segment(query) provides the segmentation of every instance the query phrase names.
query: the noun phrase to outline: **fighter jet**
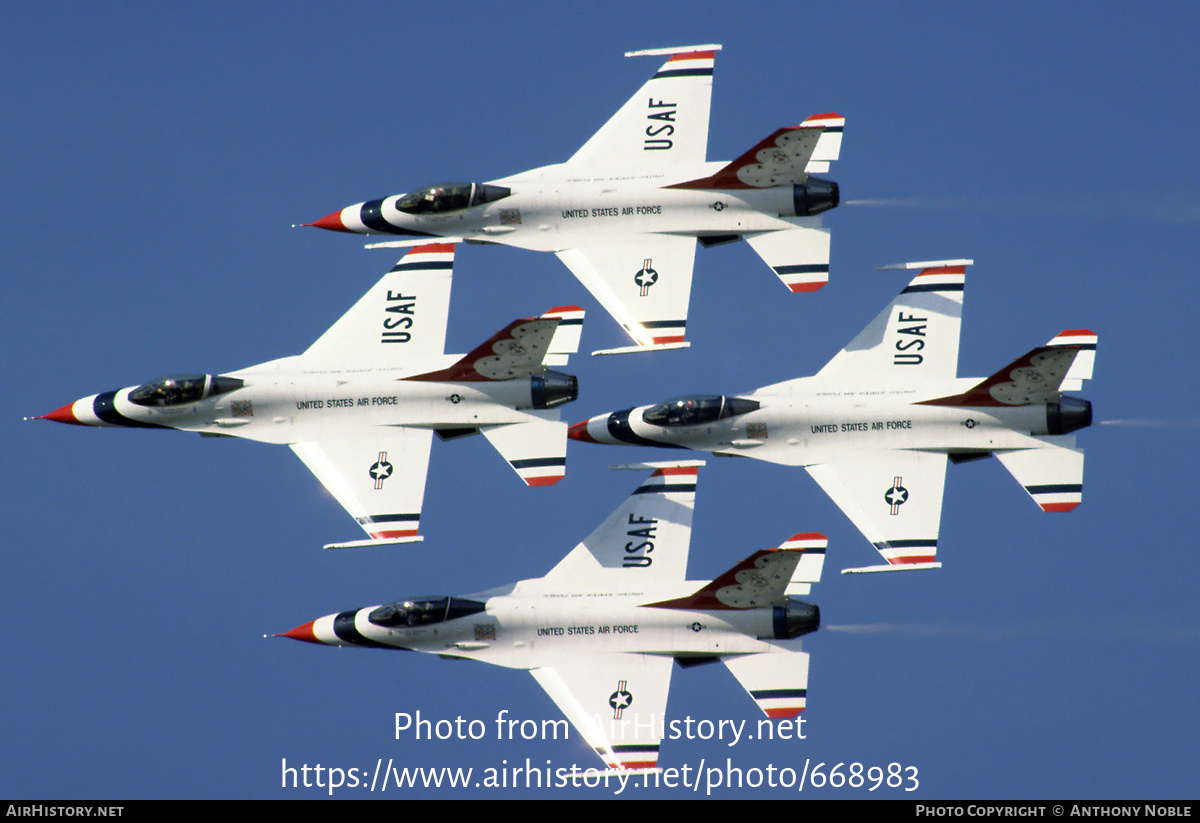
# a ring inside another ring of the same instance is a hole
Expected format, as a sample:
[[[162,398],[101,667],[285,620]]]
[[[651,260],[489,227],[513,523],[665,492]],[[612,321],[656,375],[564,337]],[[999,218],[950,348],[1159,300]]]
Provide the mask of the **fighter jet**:
[[[888,565],[843,570],[857,572],[940,567],[936,554],[947,459],[954,464],[995,455],[1044,511],[1069,511],[1081,502],[1083,458],[1072,433],[1091,424],[1091,403],[1062,393],[1077,390],[1092,373],[1097,335],[1085,329],[1066,330],[984,379],[956,377],[966,260],[948,260],[887,267],[920,270],[916,277],[855,339],[815,375],[767,386],[741,396],[698,395],[600,415],[570,427],[569,437],[585,442],[697,449],[804,467],[886,560]]]
[[[482,432],[527,485],[550,485],[565,474],[566,431],[558,407],[577,398],[577,378],[545,367],[566,364],[567,354],[577,351],[584,312],[575,306],[556,307],[540,317],[515,320],[467,355],[444,355],[454,252],[454,244],[430,244],[413,249],[304,353],[226,374],[174,374],[142,385],[89,396],[47,414],[42,419],[81,425],[185,430],[208,436],[231,436],[288,445],[371,537],[367,540],[330,544],[331,548],[419,541],[419,522],[433,434],[445,440]]]
[[[699,461],[617,467],[655,470],[606,521],[543,577],[460,597],[417,597],[325,616],[280,635],[312,643],[419,651],[528,670],[610,769],[643,770],[656,768],[673,663],[686,667],[721,660],[769,718],[793,718],[805,708],[809,661],[798,638],[819,629],[818,606],[799,600],[821,576],[827,540],[821,533],[795,534],[778,548],[758,551],[709,583],[685,581]]]
[[[351,233],[392,235],[408,238],[376,246],[415,245],[436,237],[554,252],[637,344],[594,352],[604,354],[684,347],[696,240],[706,247],[745,239],[793,292],[817,290],[828,281],[830,239],[819,215],[839,205],[838,184],[818,177],[839,157],[844,118],[834,113],[813,115],[798,125],[778,129],[733,162],[706,162],[714,56],[719,44],[630,52],[625,56],[670,55],[660,70],[567,161],[484,183],[444,183],[350,206],[307,225]]]

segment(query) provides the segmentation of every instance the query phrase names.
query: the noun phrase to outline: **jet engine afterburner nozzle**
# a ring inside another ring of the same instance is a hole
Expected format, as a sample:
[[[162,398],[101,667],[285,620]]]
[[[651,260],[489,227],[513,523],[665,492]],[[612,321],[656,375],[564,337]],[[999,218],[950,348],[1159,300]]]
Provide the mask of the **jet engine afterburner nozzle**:
[[[1067,434],[1092,425],[1092,404],[1088,401],[1063,394],[1056,402],[1047,402],[1047,427],[1049,434],[1055,435]]]
[[[788,596],[785,605],[774,607],[773,613],[774,635],[775,639],[793,639],[818,630],[820,623],[820,611],[818,606]]]
[[[531,395],[534,409],[550,409],[576,400],[578,396],[578,381],[576,376],[547,369],[542,376],[531,376]]]
[[[793,185],[793,193],[794,211],[797,216],[811,216],[838,207],[840,200],[840,191],[837,183],[810,175],[804,183]]]

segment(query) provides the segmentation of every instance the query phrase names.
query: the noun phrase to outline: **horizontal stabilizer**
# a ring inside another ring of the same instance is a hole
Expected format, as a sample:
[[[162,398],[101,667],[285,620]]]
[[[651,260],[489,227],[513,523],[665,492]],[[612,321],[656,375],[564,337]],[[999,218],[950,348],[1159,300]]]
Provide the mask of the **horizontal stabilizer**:
[[[995,453],[997,458],[1038,505],[1046,512],[1057,512],[1070,511],[1081,503],[1084,455],[1082,450],[1048,444],[1044,447]]]
[[[559,419],[536,418],[531,415],[531,421],[500,426],[483,428],[483,434],[528,486],[552,485],[562,479],[566,470],[567,424]],[[555,418],[558,412],[550,412]]]
[[[744,689],[749,693],[767,717],[778,719],[795,717],[805,709],[809,668],[809,654],[802,652],[780,651],[725,658],[722,661]]]
[[[830,233],[828,229],[801,227],[792,229],[746,235],[745,240],[776,274],[791,292],[809,292],[818,290],[829,281]]]

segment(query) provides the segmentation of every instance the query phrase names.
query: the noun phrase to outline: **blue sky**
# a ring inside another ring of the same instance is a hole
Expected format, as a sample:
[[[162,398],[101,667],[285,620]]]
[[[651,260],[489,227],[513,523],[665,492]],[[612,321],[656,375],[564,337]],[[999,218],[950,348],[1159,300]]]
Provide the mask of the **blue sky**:
[[[527,490],[481,438],[434,445],[423,517],[424,543],[387,551],[321,552],[322,542],[358,538],[357,528],[287,448],[168,432],[93,430],[22,421],[83,396],[181,371],[226,372],[303,350],[389,268],[397,253],[363,250],[359,238],[291,228],[349,204],[445,180],[489,180],[567,158],[658,68],[658,58],[624,59],[628,50],[718,41],[708,157],[731,159],[780,126],[829,110],[847,117],[843,154],[831,173],[848,203],[826,217],[834,233],[830,285],[816,294],[790,296],[745,244],[698,250],[687,352],[572,361],[582,391],[567,420],[691,392],[734,393],[816,371],[905,284],[905,274],[874,269],[898,261],[970,257],[959,374],[983,376],[1067,327],[1099,332],[1096,376],[1080,394],[1095,403],[1097,424],[1078,436],[1087,453],[1083,506],[1066,515],[1044,515],[994,460],[949,468],[937,572],[849,577],[838,569],[877,562],[874,551],[802,470],[714,458],[700,475],[690,577],[705,580],[798,530],[830,536],[826,579],[813,590],[826,626],[806,647],[813,654],[805,741],[665,741],[662,767],[800,768],[804,761],[917,767],[918,791],[720,789],[721,797],[1195,798],[1200,636],[1197,576],[1197,261],[1200,257],[1199,12],[1187,4],[742,4],[732,17],[727,4],[346,4],[18,4],[8,9],[0,44],[5,94],[4,165],[3,488],[7,551],[2,575],[0,796],[40,798],[307,797],[326,791],[281,789],[281,764],[367,769],[380,757],[415,767],[598,766],[581,741],[497,741],[494,717],[558,719],[557,709],[527,673],[415,654],[326,649],[265,637],[325,614],[420,592],[465,593],[544,573],[623,499],[637,481],[606,466],[663,454],[572,443],[564,482]],[[588,308],[584,350],[625,345],[621,332],[551,254],[468,246],[457,255],[448,349],[463,352],[512,319],[568,302]],[[757,722],[758,710],[722,666],[674,672],[669,717]],[[425,719],[482,719],[490,732],[482,741],[394,740],[393,714],[419,711]],[[411,790],[405,796],[608,796],[612,790]],[[636,796],[693,797],[689,790],[641,790]]]

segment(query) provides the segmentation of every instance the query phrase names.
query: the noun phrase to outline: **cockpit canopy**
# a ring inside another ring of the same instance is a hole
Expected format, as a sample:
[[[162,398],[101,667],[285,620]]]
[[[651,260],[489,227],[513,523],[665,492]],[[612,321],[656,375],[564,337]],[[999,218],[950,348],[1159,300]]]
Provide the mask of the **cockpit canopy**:
[[[244,380],[229,377],[199,374],[175,374],[163,377],[141,386],[129,392],[129,400],[134,404],[150,407],[174,406],[194,402],[241,388],[244,384]]]
[[[670,427],[695,425],[708,423],[757,410],[761,405],[756,401],[744,398],[723,396],[705,396],[701,395],[676,398],[649,408],[642,415],[644,422],[657,426]]]
[[[444,213],[473,207],[504,198],[512,194],[509,188],[485,184],[467,183],[442,183],[420,189],[399,198],[394,205],[398,211],[419,215]]]
[[[469,599],[452,597],[415,597],[375,608],[369,615],[369,621],[375,625],[392,628],[404,628],[430,625],[485,611],[485,603]]]

